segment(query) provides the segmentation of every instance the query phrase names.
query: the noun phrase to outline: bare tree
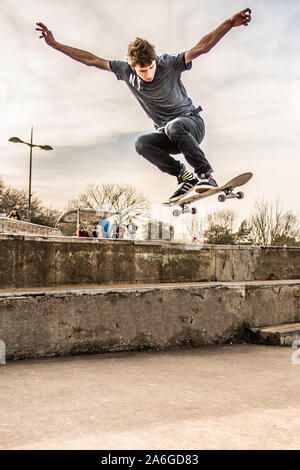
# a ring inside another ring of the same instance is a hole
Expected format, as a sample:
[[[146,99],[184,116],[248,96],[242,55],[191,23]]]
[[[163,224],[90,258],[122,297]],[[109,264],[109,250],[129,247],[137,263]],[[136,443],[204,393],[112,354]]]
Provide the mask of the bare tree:
[[[299,222],[296,216],[290,211],[284,213],[282,205],[279,200],[272,202],[262,200],[262,201],[255,201],[255,211],[248,221],[249,237],[253,244],[267,246],[271,245],[296,244],[300,234],[299,231]]]
[[[131,186],[126,184],[106,183],[99,186],[97,185],[89,185],[86,191],[80,195],[75,199],[71,200],[68,205],[68,210],[83,208],[116,212],[119,216],[119,222],[123,223],[131,219],[135,219],[141,217],[143,220],[148,214],[149,206],[149,202],[144,195]]]
[[[184,227],[183,236],[185,240],[189,240],[192,241],[194,237],[199,241],[203,242],[204,232],[204,223],[203,219],[198,216],[192,215],[185,219],[184,222]]]
[[[207,227],[208,229],[212,226],[220,226],[226,228],[229,232],[233,232],[237,217],[235,212],[233,210],[229,209],[221,209],[216,211],[215,211],[207,215],[206,220]]]
[[[20,190],[12,187],[5,184],[2,178],[0,176],[0,214],[4,216],[8,216],[12,210],[12,209],[16,207],[22,220],[26,221],[28,214],[28,194],[26,190]],[[33,197],[31,201],[31,222],[34,223],[51,227],[55,227],[58,219],[61,214],[60,212],[54,209],[46,207],[43,204],[37,197]]]

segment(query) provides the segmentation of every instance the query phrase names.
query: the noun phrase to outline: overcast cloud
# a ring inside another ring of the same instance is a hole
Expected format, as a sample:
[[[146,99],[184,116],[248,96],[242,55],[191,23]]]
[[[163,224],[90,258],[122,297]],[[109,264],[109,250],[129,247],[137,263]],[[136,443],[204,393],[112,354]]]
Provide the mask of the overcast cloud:
[[[219,184],[244,171],[253,171],[254,177],[245,189],[246,197],[243,201],[229,201],[227,206],[248,215],[255,199],[279,197],[286,207],[299,215],[299,173],[300,49],[299,33],[300,17],[300,4],[292,0],[184,0],[129,0],[50,0],[0,0],[1,42],[0,100],[1,174],[6,182],[20,188],[27,186],[28,170],[28,147],[7,142],[13,134],[25,140],[30,138],[30,125],[34,126],[34,143],[53,145],[54,151],[34,150],[33,192],[47,203],[61,209],[90,183],[100,184],[105,181],[123,181],[133,185],[156,203],[166,200],[174,190],[174,178],[161,173],[135,153],[134,142],[140,133],[150,131],[153,126],[124,84],[111,73],[84,66],[47,46],[35,30],[35,23],[40,20],[50,28],[59,42],[90,51],[106,59],[125,59],[128,43],[138,35],[147,38],[156,45],[158,54],[180,52],[192,47],[207,33],[233,14],[246,7],[252,8],[253,20],[248,27],[233,28],[211,52],[195,60],[191,71],[183,74],[183,80],[195,105],[201,104],[207,132],[202,147],[215,170],[215,176]],[[215,200],[210,199],[203,203],[203,211],[219,208]]]

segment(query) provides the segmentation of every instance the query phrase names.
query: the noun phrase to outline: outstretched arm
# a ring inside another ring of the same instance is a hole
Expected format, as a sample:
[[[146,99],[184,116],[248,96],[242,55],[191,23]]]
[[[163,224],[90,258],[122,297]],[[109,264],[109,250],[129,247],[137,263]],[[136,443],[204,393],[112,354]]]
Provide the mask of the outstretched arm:
[[[213,31],[202,38],[196,46],[186,52],[185,57],[186,64],[202,54],[209,52],[213,46],[215,46],[224,35],[233,27],[242,25],[247,26],[251,19],[251,10],[248,8],[234,15],[229,19],[225,21],[217,28]]]
[[[88,52],[58,43],[55,39],[51,31],[42,23],[36,23],[38,27],[36,30],[41,32],[40,38],[44,38],[46,43],[50,46],[59,51],[78,61],[83,63],[89,66],[94,66],[103,70],[111,71],[109,61],[98,57]]]

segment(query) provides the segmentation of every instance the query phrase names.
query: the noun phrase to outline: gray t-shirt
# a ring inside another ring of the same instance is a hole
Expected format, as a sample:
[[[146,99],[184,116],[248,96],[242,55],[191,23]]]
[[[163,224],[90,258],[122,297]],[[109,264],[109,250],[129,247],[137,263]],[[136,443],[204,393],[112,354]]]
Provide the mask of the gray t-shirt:
[[[156,71],[155,76],[152,82],[146,82],[142,80],[130,66],[127,61],[114,60],[109,62],[111,69],[116,76],[118,80],[124,80],[133,94],[147,114],[153,121],[156,128],[165,126],[168,122],[177,117],[182,116],[195,109],[191,99],[188,96],[185,88],[181,80],[181,72],[192,69],[192,62],[186,64],[185,59],[185,52],[178,54],[166,54],[156,57]]]

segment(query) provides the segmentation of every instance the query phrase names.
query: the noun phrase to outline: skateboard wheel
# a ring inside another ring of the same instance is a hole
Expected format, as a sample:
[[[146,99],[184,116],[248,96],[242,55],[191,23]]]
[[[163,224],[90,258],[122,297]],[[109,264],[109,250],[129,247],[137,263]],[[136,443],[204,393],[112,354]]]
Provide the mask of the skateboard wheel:
[[[173,216],[176,217],[180,216],[180,212],[181,214],[180,210],[176,209],[174,210],[173,211]]]
[[[237,192],[237,195],[238,199],[243,199],[244,197],[244,193],[242,192]]]
[[[224,202],[226,200],[226,196],[222,194],[218,196],[219,203],[220,202]]]
[[[197,214],[197,208],[193,207],[191,210],[191,212],[193,215]]]

